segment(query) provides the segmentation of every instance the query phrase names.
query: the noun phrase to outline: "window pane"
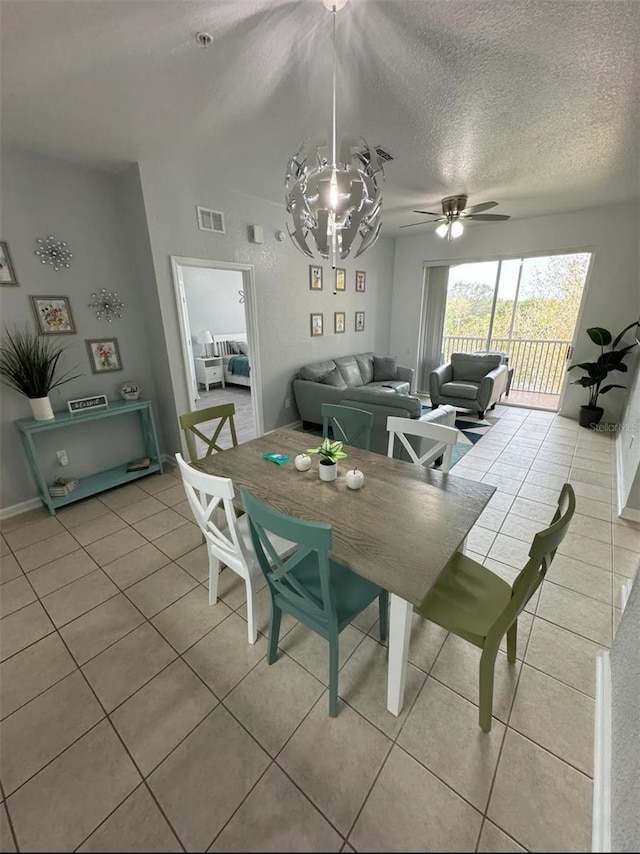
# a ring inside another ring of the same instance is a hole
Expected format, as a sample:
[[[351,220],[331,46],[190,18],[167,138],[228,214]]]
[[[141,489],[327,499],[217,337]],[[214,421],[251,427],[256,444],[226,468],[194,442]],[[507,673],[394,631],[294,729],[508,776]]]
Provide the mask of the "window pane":
[[[566,341],[568,345],[572,341],[587,273],[590,255],[586,253],[530,258],[524,258],[513,332],[513,338],[553,341]]]
[[[464,264],[451,267],[449,274],[444,329],[445,344],[444,351],[445,360],[453,352],[460,351],[465,352],[481,349],[486,349],[498,266],[498,261]]]

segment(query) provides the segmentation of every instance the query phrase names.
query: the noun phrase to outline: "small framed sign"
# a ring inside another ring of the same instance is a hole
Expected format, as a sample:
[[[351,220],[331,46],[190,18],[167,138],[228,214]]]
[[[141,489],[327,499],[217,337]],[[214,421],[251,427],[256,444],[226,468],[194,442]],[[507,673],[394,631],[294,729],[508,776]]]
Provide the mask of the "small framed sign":
[[[89,409],[100,408],[108,406],[109,401],[107,395],[103,394],[68,401],[67,404],[69,412],[74,413],[88,410]]]

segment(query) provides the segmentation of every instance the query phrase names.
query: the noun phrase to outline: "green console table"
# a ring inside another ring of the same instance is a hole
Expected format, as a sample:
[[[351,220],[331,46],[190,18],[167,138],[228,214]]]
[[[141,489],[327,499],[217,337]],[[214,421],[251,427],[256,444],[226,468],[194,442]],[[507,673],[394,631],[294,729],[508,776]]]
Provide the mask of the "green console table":
[[[42,502],[48,509],[50,514],[54,515],[57,508],[155,472],[163,472],[155,424],[153,418],[152,403],[148,400],[114,402],[105,407],[75,412],[56,412],[54,420],[38,421],[32,418],[19,419],[16,423],[20,432],[27,456]],[[97,420],[126,414],[138,411],[140,426],[144,440],[145,456],[150,457],[150,466],[142,471],[126,472],[127,463],[83,477],[77,487],[67,495],[54,497],[49,494],[48,485],[40,465],[33,437],[39,433]]]

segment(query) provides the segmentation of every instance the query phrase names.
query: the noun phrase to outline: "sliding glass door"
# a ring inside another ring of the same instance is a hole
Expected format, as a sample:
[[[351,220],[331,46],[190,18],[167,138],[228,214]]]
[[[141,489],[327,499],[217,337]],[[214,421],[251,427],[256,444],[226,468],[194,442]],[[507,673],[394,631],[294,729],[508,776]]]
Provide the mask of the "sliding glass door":
[[[507,355],[514,372],[510,395],[510,401],[556,409],[564,378],[590,262],[589,252],[558,255],[526,257],[457,265],[449,268],[442,348],[442,358],[446,362],[452,352],[499,351]]]

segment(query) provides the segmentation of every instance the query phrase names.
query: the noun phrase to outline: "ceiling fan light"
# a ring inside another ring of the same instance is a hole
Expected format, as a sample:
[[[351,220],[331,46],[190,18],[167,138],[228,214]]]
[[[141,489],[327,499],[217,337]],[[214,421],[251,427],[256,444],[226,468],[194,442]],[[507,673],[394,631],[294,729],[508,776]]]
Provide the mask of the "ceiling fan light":
[[[455,239],[461,236],[464,231],[464,226],[458,219],[451,224],[451,238]]]
[[[435,232],[439,237],[444,238],[446,237],[449,229],[449,223],[443,223],[436,228]]]

